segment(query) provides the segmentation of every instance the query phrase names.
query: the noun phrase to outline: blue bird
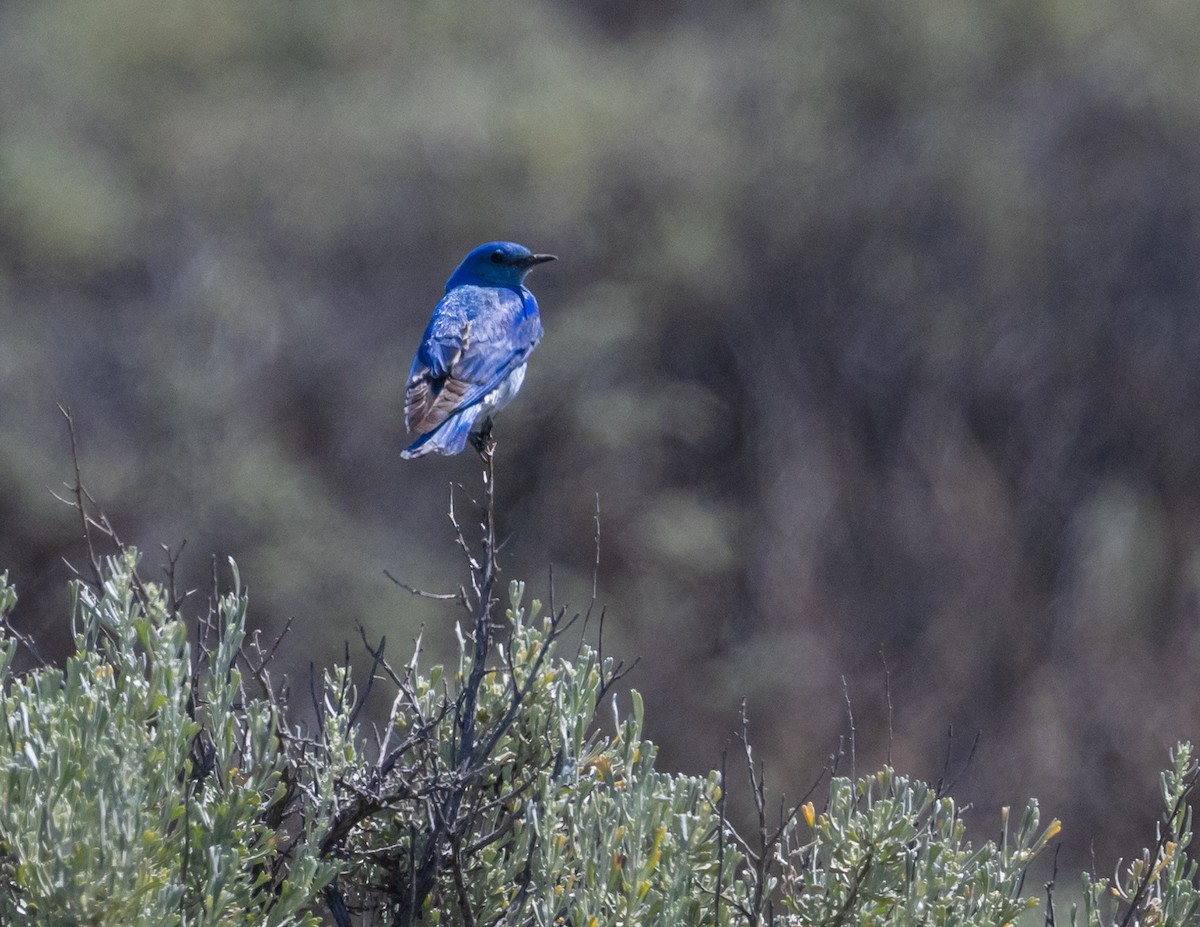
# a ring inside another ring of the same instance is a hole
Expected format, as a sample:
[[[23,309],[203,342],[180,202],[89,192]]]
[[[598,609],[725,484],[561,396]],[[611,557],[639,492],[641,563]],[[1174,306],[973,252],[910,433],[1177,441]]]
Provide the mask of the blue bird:
[[[522,283],[533,266],[556,259],[552,254],[536,254],[517,243],[498,241],[476,247],[461,262],[447,281],[445,294],[435,308],[414,359],[407,384],[405,415],[407,429],[420,435],[400,456],[409,459],[432,453],[455,455],[464,449],[472,431],[490,432],[491,416],[510,402],[523,384],[528,357],[544,334],[535,297]]]

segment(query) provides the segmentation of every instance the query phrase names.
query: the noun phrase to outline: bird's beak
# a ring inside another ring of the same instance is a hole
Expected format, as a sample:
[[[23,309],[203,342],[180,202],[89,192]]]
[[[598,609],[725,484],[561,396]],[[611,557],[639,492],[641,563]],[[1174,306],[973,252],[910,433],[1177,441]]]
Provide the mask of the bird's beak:
[[[527,260],[530,266],[534,266],[543,263],[557,260],[556,255],[546,254],[533,254]]]

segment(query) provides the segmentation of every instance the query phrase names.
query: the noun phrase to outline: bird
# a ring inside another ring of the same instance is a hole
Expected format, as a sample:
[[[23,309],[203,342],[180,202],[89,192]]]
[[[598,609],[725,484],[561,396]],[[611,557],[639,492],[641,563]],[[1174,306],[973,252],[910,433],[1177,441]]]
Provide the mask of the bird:
[[[555,255],[534,253],[523,245],[508,241],[490,241],[469,252],[448,279],[443,297],[436,305],[415,356],[407,381],[405,401],[406,428],[419,436],[400,454],[406,460],[430,454],[454,455],[463,451],[474,430],[489,437],[493,415],[513,400],[524,380],[528,358],[544,335],[535,297],[523,284],[533,267],[557,259]],[[484,453],[483,439],[476,436],[476,449]]]

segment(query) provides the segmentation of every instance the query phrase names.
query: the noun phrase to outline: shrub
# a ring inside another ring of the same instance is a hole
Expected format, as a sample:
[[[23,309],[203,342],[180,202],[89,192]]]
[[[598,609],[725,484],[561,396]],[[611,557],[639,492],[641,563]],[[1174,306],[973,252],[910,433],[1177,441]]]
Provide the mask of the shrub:
[[[247,598],[236,589],[215,608],[216,641],[194,660],[184,621],[171,613],[163,589],[137,579],[134,551],[109,560],[100,589],[74,583],[76,650],[62,670],[44,666],[22,676],[11,673],[16,638],[3,644],[0,764],[0,919],[5,923],[159,924],[314,923],[322,894],[337,920],[373,923],[406,918],[432,924],[677,924],[1006,923],[1034,902],[1019,893],[1024,869],[1058,826],[1037,834],[1037,804],[1031,803],[1012,842],[972,849],[953,801],[888,770],[857,780],[833,777],[825,810],[799,807],[757,849],[741,841],[722,818],[720,776],[676,776],[657,769],[655,746],[642,737],[642,702],[634,692],[631,712],[600,734],[595,715],[620,669],[583,642],[571,657],[557,652],[567,621],[524,602],[521,584],[510,585],[505,638],[479,673],[473,639],[463,633],[457,666],[421,671],[415,658],[397,672],[374,650],[375,674],[394,683],[391,718],[381,741],[368,748],[355,722],[363,703],[343,665],[328,672],[315,736],[287,726],[277,694],[247,695],[238,658],[245,638]],[[15,596],[6,584],[1,602],[10,609]]]
[[[1192,743],[1182,743],[1172,752],[1171,767],[1162,774],[1161,787],[1165,811],[1157,829],[1157,840],[1153,849],[1146,849],[1112,880],[1084,873],[1082,878],[1083,900],[1071,913],[1072,927],[1111,927],[1130,924],[1152,927],[1159,925],[1190,925],[1200,922],[1200,867],[1185,854],[1192,840],[1192,814],[1187,802],[1200,774]]]
[[[318,922],[311,912],[312,897],[334,876],[335,865],[319,858],[311,839],[319,820],[291,817],[285,830],[280,812],[288,801],[289,762],[278,735],[281,721],[269,701],[244,695],[236,661],[245,632],[245,596],[235,592],[219,603],[220,638],[204,667],[194,665],[184,622],[169,613],[163,589],[136,581],[134,551],[110,559],[101,588],[72,584],[76,650],[62,669],[45,666],[21,676],[11,671],[18,640],[6,634],[0,649],[0,924],[142,925],[173,923],[286,925]],[[0,589],[0,611],[8,612],[16,600],[7,582]]]
[[[1060,830],[1057,820],[1042,828],[1034,800],[1013,826],[1004,808],[1000,840],[973,846],[953,798],[889,769],[861,778],[833,775],[821,810],[805,801],[768,823],[762,774],[745,743],[759,828],[749,839],[738,834],[724,817],[723,775],[683,776],[657,769],[655,745],[643,738],[643,705],[636,691],[609,725],[597,720],[624,668],[582,641],[569,651],[563,639],[576,620],[525,601],[523,584],[509,584],[506,611],[497,615],[490,496],[484,510],[482,557],[472,558],[457,660],[450,668],[420,666],[419,650],[401,667],[363,639],[372,668],[361,692],[353,685],[350,660],[327,671],[315,692],[316,721],[302,727],[271,677],[270,656],[246,630],[247,600],[233,567],[233,590],[197,617],[185,618],[173,589],[141,580],[135,551],[123,548],[71,585],[76,650],[62,666],[13,672],[20,637],[7,628],[17,595],[4,574],[0,583],[0,925],[316,925],[325,913],[337,924],[529,925],[565,927],[932,925],[1008,925],[1039,902],[1023,891],[1028,867]],[[1191,923],[1200,909],[1197,866],[1185,857],[1192,830],[1187,800],[1198,774],[1191,746],[1183,744],[1163,777],[1164,815],[1157,842],[1113,881],[1084,875],[1082,903],[1070,912],[1073,927]],[[367,700],[385,686],[390,700],[386,723],[372,741],[359,719]]]

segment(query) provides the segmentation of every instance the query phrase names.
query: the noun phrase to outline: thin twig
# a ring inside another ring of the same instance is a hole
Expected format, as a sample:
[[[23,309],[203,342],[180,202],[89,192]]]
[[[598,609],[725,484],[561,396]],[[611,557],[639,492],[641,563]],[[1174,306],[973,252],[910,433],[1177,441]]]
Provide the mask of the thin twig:
[[[177,591],[177,569],[179,560],[186,545],[185,538],[174,552],[169,545],[160,545],[167,558],[167,564],[162,568],[167,579],[167,589],[169,613],[173,616],[178,615],[179,611],[187,597],[192,594],[192,590],[186,590],[181,593]]]
[[[859,892],[867,874],[871,869],[875,847],[871,846],[867,851],[861,863],[855,870],[851,888],[842,906],[832,923],[832,927],[838,927],[846,921],[847,916],[857,901]]]
[[[11,637],[26,648],[38,664],[46,666],[47,662],[40,652],[33,637],[20,631],[12,624],[10,615],[0,611],[0,626],[6,635]]]
[[[940,798],[950,792],[965,773],[972,763],[981,739],[981,732],[977,731],[967,757],[959,771],[952,777],[948,777],[948,772],[954,737],[953,725],[949,725],[947,735],[947,745],[942,774],[937,781],[935,788],[935,795]]]
[[[459,905],[465,927],[476,927],[477,922],[470,903],[470,899],[462,869],[462,863],[459,848],[454,847],[450,854],[450,859]]]
[[[722,755],[719,782],[721,793],[718,803],[718,813],[719,825],[717,833],[717,880],[714,901],[714,927],[721,925],[720,909],[722,894],[722,884],[724,861],[726,817],[726,785],[727,748],[722,750]]]
[[[68,487],[74,498],[74,506],[78,512],[82,536],[87,548],[89,566],[92,572],[93,580],[98,588],[102,586],[103,580],[101,565],[95,550],[89,525],[90,520],[85,505],[85,498],[92,501],[83,486],[74,421],[69,407],[58,404],[59,411],[67,422],[74,476],[74,484]]]
[[[592,596],[591,600],[594,604],[598,595],[598,576],[600,564],[601,538],[600,497],[599,491],[595,495],[595,555],[593,572]]]
[[[769,879],[771,862],[776,847],[783,840],[800,809],[799,805],[793,806],[790,811],[782,812],[779,826],[772,832],[768,830],[765,811],[765,774],[763,764],[754,762],[748,731],[748,718],[745,699],[741,711],[741,729],[739,735],[745,754],[752,795],[758,822],[758,846],[752,850],[743,839],[742,845],[753,866],[754,876],[754,887],[750,920],[753,925],[761,924],[764,910],[770,901],[765,891]]]
[[[845,676],[841,677],[844,698],[847,709],[849,732],[849,740],[851,767],[851,780],[857,780],[856,765],[856,752],[855,725],[851,701]]]
[[[890,671],[884,647],[881,643],[880,650],[880,656],[884,673],[884,688],[887,712],[887,724],[888,734],[886,761],[888,768],[892,767],[893,727],[893,707],[890,683]]]
[[[381,637],[378,647],[373,649],[368,642],[365,629],[360,623],[358,628],[362,641],[373,661],[365,686],[347,721],[347,727],[353,728],[370,695],[376,678],[376,674],[382,662],[386,646],[386,636]],[[345,675],[349,678],[349,672]]]
[[[383,573],[391,582],[415,596],[434,600],[445,601],[454,601],[459,600],[462,596],[462,592],[444,594],[442,593],[432,593],[413,586],[398,579],[390,572],[384,568]]]
[[[1046,910],[1044,927],[1056,927],[1055,914],[1053,902],[1053,893],[1057,877],[1058,867],[1058,859],[1062,844],[1061,842],[1056,845],[1053,860],[1053,867],[1050,880],[1045,884],[1046,896]]]

